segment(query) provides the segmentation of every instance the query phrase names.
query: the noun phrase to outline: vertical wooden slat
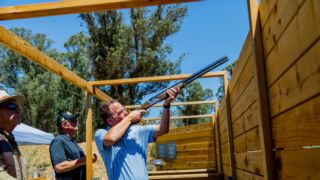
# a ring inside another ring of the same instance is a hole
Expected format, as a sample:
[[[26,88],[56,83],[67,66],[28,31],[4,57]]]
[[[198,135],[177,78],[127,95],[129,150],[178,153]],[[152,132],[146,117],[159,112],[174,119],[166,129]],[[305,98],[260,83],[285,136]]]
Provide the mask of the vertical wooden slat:
[[[269,116],[269,109],[267,91],[266,78],[263,51],[260,20],[258,8],[258,4],[257,0],[248,0],[248,10],[250,26],[250,32],[253,39],[252,44],[253,44],[254,64],[255,81],[256,81],[258,88],[257,107],[258,105],[258,115],[260,120],[259,125],[259,132],[263,159],[264,179],[273,180],[277,178],[275,173],[274,158],[272,150],[272,145],[271,122]]]
[[[213,144],[215,148],[213,148],[214,152],[213,152],[214,154],[215,160],[216,158],[215,163],[215,168],[219,167],[218,166],[218,164],[217,160],[218,162],[217,156],[218,158],[217,145],[216,140],[215,140],[217,136],[215,127],[216,127],[216,111],[215,106],[216,102],[214,102],[214,108],[213,106],[215,113],[215,114],[212,115],[212,123],[213,129],[212,127],[213,134],[214,136],[212,142],[213,140]]]
[[[85,95],[87,117],[86,120],[86,180],[91,180],[92,176],[93,176],[92,165],[92,114],[93,116],[92,109],[92,98],[90,94],[86,92],[86,97]]]
[[[216,166],[219,174],[221,174],[223,172],[222,167],[223,169],[222,160],[221,146],[220,133],[220,129],[218,113],[218,103],[216,100],[214,104],[215,114],[215,122],[214,126],[215,130],[215,139],[216,155],[217,161]]]
[[[228,85],[228,75],[227,71],[225,71],[224,78],[224,88],[226,100],[226,103],[227,123],[228,139],[229,147],[230,165],[232,177],[234,179],[236,179],[235,159],[234,154],[233,134],[232,123],[231,114],[230,97]]]

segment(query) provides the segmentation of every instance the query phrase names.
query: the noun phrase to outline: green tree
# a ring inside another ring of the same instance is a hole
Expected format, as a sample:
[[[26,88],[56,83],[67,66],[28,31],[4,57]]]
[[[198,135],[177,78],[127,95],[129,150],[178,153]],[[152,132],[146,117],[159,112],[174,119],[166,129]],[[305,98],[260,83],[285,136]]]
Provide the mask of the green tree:
[[[26,98],[26,102],[23,107],[23,116],[24,122],[28,124],[44,130],[53,132],[55,126],[52,126],[56,108],[57,88],[60,80],[54,76],[49,72],[39,66],[16,53],[2,46],[0,47],[0,69],[1,73],[0,77],[0,81],[6,88],[14,90],[18,93],[23,94]],[[27,30],[23,28],[15,28],[10,30],[14,32],[14,33],[26,40],[41,51],[57,60],[62,60],[62,55],[55,50],[51,48],[52,41],[47,38],[45,34],[38,33],[33,35],[30,30]]]
[[[84,111],[84,94],[82,90],[78,88],[34,63],[6,48],[1,46],[0,53],[0,69],[1,73],[0,78],[3,88],[11,89],[26,96],[26,102],[23,106],[23,122],[46,131],[55,132],[57,129],[55,125],[55,119],[59,110],[67,110],[73,112],[77,112],[81,114],[79,123],[80,135],[78,136],[81,141],[85,138],[84,133],[85,133],[84,126],[85,122]],[[91,79],[91,67],[87,51],[88,38],[81,32],[70,37],[66,43],[65,42],[66,53],[60,53],[51,48],[52,41],[45,36],[47,35],[38,33],[33,35],[31,31],[23,28],[10,29],[19,36],[26,40],[41,51],[56,60],[63,65],[83,78],[87,80]]]
[[[177,100],[182,102],[199,101],[205,101],[212,100],[213,96],[213,93],[211,89],[203,89],[203,88],[199,82],[192,82],[192,83],[185,87],[182,91],[180,96],[178,96]],[[200,104],[198,105],[193,105],[181,106],[177,107],[177,111],[175,113],[180,116],[195,115],[202,115],[211,113],[213,109],[213,105],[207,104]],[[196,118],[198,119],[191,118],[187,118],[189,119],[178,120],[176,121],[175,126],[183,126],[202,123],[205,122],[211,122],[211,118]]]
[[[82,32],[74,35],[70,37],[64,45],[67,51],[64,55],[64,58],[61,63],[70,70],[77,74],[84,79],[88,81],[92,78],[91,71],[91,64],[89,60],[88,53],[88,37]],[[78,137],[79,140],[85,140],[85,121],[86,117],[85,110],[85,95],[84,91],[65,80],[61,79],[59,84],[57,93],[59,97],[59,108],[73,112],[77,112],[80,113],[79,121],[78,128],[79,126]]]
[[[89,54],[92,61],[93,69],[93,75],[96,80],[130,78],[152,76],[181,73],[179,68],[182,56],[175,61],[170,60],[168,56],[173,49],[164,41],[173,34],[179,31],[181,23],[187,12],[187,8],[176,5],[170,6],[159,6],[155,8],[143,8],[131,9],[128,14],[130,19],[125,22],[124,16],[127,15],[119,11],[109,11],[97,13],[81,14],[80,16],[87,25],[90,38]],[[102,88],[107,94],[125,104],[134,104],[139,103],[144,96],[155,92],[166,87],[167,83],[145,83],[143,84],[121,85]]]
[[[219,83],[220,85],[216,93],[215,94],[216,97],[219,102],[221,101],[223,96],[224,96],[224,82],[223,78],[219,78]],[[227,65],[223,70],[226,70],[228,73],[228,79],[230,79],[232,75],[233,69],[235,68],[237,61],[235,61],[232,63]]]

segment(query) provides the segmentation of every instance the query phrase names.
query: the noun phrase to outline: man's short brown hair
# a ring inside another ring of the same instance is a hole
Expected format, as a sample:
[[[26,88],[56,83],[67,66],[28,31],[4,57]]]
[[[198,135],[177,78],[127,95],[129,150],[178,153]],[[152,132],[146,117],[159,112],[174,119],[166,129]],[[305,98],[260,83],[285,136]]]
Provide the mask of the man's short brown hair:
[[[105,121],[106,119],[111,117],[112,114],[109,108],[110,105],[116,103],[120,103],[117,100],[113,99],[110,100],[100,106],[100,114],[101,118]]]

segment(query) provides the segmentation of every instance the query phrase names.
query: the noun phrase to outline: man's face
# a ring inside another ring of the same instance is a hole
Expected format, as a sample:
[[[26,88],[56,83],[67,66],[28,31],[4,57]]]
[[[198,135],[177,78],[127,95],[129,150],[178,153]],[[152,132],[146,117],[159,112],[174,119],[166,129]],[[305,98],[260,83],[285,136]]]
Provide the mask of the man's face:
[[[111,126],[113,126],[118,123],[125,117],[129,114],[127,112],[124,107],[124,106],[117,102],[116,102],[114,103],[113,103],[109,105],[109,109],[111,114],[111,118],[107,118],[107,123]]]
[[[21,123],[21,119],[20,108],[18,104],[17,104],[15,100],[9,100],[5,102],[4,101],[1,105],[0,103],[0,123],[2,124],[1,127],[8,132],[11,133],[16,126]]]
[[[68,134],[72,137],[75,137],[77,133],[78,128],[77,124],[78,126],[77,120],[66,120],[62,122],[61,125],[63,129],[64,132]]]

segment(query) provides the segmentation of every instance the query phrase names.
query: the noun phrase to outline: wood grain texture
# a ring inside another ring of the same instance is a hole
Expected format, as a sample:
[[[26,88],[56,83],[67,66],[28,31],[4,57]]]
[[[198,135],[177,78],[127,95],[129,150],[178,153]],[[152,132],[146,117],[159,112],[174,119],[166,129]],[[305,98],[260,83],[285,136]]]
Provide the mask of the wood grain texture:
[[[210,141],[211,142],[206,142],[194,143],[182,144],[178,144],[176,145],[176,149],[177,151],[184,150],[189,150],[204,149],[215,148],[214,143]]]
[[[101,11],[110,10],[139,7],[160,5],[163,4],[169,4],[198,1],[196,0],[136,0],[107,0],[109,1],[101,0],[89,0],[91,1],[83,0],[70,0],[66,1],[61,1],[44,3],[16,6],[4,7],[0,8],[0,20],[7,20],[24,18],[28,18],[48,16],[56,15],[69,14]]]
[[[230,165],[230,161],[229,148],[229,144],[227,143],[223,144],[222,143],[221,149],[222,147],[222,164],[227,165],[231,166]]]
[[[249,58],[252,54],[252,50],[253,50],[251,42],[252,41],[252,37],[248,34],[245,41],[240,54],[239,58],[238,58],[236,66],[233,71],[232,76],[232,77],[229,82],[229,86],[230,92],[232,92],[234,88],[235,84],[236,85],[239,78]]]
[[[299,148],[303,146],[319,145],[320,143],[320,99],[320,95],[278,116],[272,120],[272,131],[274,146],[276,148]]]
[[[316,180],[320,179],[320,150],[319,148],[317,149],[308,149],[286,150],[281,150],[276,152],[276,160],[278,165],[277,168],[278,179],[280,180],[285,179],[296,180],[307,179],[312,180]]]
[[[223,171],[224,177],[228,179],[228,176],[231,176],[231,170],[230,165],[225,165],[224,163],[223,167]]]
[[[214,168],[215,164],[215,162],[187,162],[183,163],[174,163],[172,164],[168,163],[164,166],[164,170],[173,170],[177,169],[175,170],[184,169],[193,169]]]
[[[202,130],[198,131],[192,132],[177,134],[168,134],[161,136],[157,138],[157,142],[173,141],[178,142],[183,142],[183,140],[189,139],[193,139],[201,137],[205,137],[205,138],[209,139],[213,137],[213,131],[201,131]]]
[[[86,169],[86,179],[90,179],[93,177],[92,162],[92,153],[93,155],[92,146],[92,139],[93,130],[92,125],[93,119],[92,100],[91,94],[87,93],[85,95],[85,100],[86,118],[86,144],[88,144],[86,147]]]
[[[249,107],[257,101],[257,85],[255,81],[253,80],[252,80],[244,91],[244,92],[238,100],[234,105],[231,110],[231,113],[232,119],[236,119],[240,117]]]
[[[213,129],[212,123],[201,123],[203,124],[192,125],[181,127],[173,128],[169,129],[169,133],[172,134],[176,134],[190,132],[202,130],[207,130],[209,131]]]
[[[278,11],[276,10],[277,8],[277,0],[270,0],[266,1],[260,1],[259,8],[260,19],[261,23],[261,27],[265,27],[266,23],[268,22],[269,18],[273,12],[274,11]]]
[[[309,50],[319,38],[320,34],[320,2],[317,0],[306,0],[300,9],[297,14],[290,23],[276,45],[270,53],[266,60],[266,64],[267,80],[269,89],[281,75],[297,61],[299,60],[301,56]]]
[[[228,137],[229,135],[227,131],[223,132],[225,133],[222,133],[220,137],[221,137],[221,144],[223,144],[228,143],[229,139],[228,141],[229,138]]]
[[[256,174],[241,170],[242,169],[236,169],[237,179],[238,180],[263,180],[264,178],[265,177]]]
[[[271,116],[273,117],[284,111],[285,111],[310,98],[320,93],[320,63],[319,59],[320,55],[320,41],[318,40],[316,44],[297,62],[289,69],[281,77],[269,90],[270,112]]]
[[[263,164],[262,162],[263,160],[261,151],[257,151],[253,152],[249,152],[235,153],[235,158],[236,166],[239,170],[240,169],[251,172],[255,174],[263,176],[264,175],[263,168]]]
[[[235,152],[241,152],[252,151],[261,150],[260,138],[259,133],[259,128],[257,127],[253,129],[240,136],[236,137],[234,140],[234,146]]]
[[[261,117],[257,116],[258,111],[256,102],[255,104],[254,102],[238,119],[237,118],[233,124],[233,132],[234,138],[252,129],[253,128],[258,126],[260,120],[259,118]]]
[[[90,83],[95,86],[102,85],[114,85],[133,84],[151,82],[163,82],[177,80],[182,80],[187,78],[191,76],[193,74],[180,74],[178,75],[170,75],[164,76],[144,77],[137,78],[121,79],[107,80],[95,81],[91,81]],[[224,76],[225,72],[223,71],[218,71],[216,72],[209,72],[201,76],[200,79],[203,78],[222,77]]]
[[[259,135],[261,148],[262,160],[262,169],[263,173],[260,173],[265,175],[264,179],[272,180],[276,179],[275,165],[273,159],[272,142],[271,127],[271,123],[269,115],[268,96],[265,67],[265,61],[263,51],[263,43],[262,39],[261,30],[260,17],[258,7],[258,0],[248,0],[248,8],[250,20],[250,31],[252,35],[253,40],[254,52],[254,64],[253,66],[255,79],[254,80],[257,85],[257,105],[259,121]]]
[[[279,1],[279,0],[274,4],[274,8],[272,12],[269,17],[268,21],[263,25],[265,25],[262,31],[262,36],[264,44],[264,53],[265,57],[267,57],[273,47],[275,46],[290,22],[291,22],[293,18],[297,13],[301,5],[304,1],[305,0],[283,0]]]
[[[241,95],[242,95],[249,84],[254,77],[253,60],[253,56],[250,56],[238,80],[230,94],[230,103],[232,107],[238,100]]]

